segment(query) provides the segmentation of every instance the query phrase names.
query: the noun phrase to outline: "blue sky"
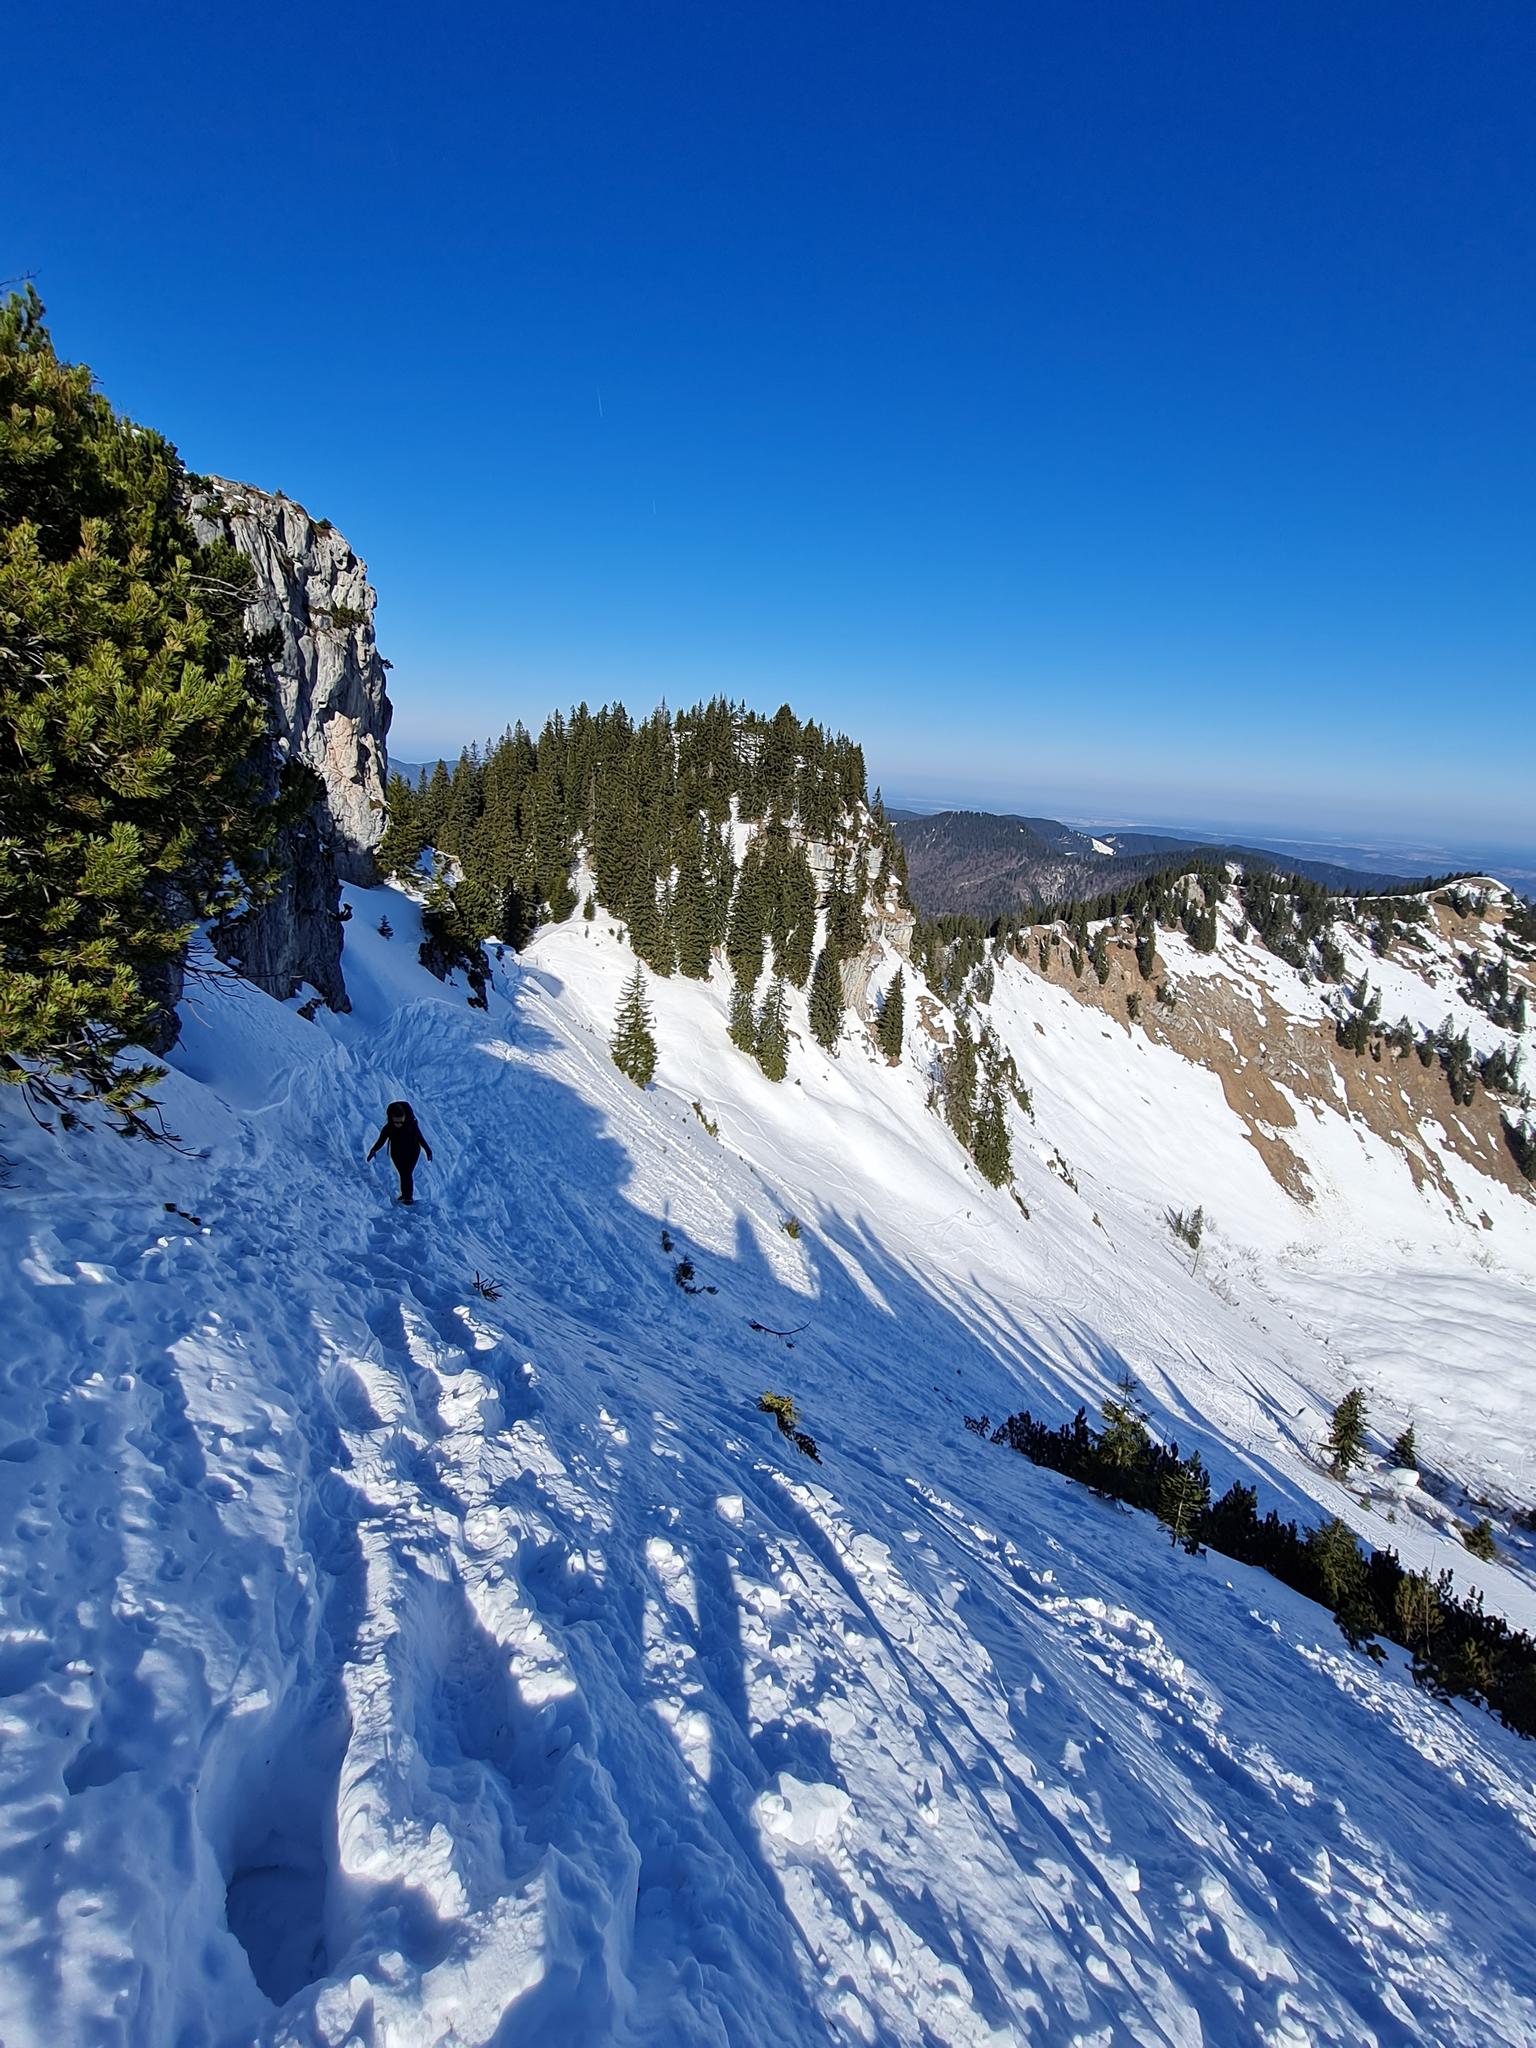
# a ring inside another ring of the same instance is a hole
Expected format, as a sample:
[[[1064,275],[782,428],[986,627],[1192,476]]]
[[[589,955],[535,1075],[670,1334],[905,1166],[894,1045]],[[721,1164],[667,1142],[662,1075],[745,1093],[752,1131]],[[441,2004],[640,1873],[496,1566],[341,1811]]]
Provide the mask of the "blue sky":
[[[282,489],[339,525],[371,564],[403,755],[430,754],[577,698],[683,702],[720,689],[854,731],[887,790],[1015,808],[1531,840],[1536,739],[1536,276],[1536,15],[1519,4],[1046,4],[648,5],[111,9],[59,0],[8,19],[0,104],[12,167],[0,216],[0,275],[35,274],[62,350],[90,362],[113,400],[176,438],[190,464]]]

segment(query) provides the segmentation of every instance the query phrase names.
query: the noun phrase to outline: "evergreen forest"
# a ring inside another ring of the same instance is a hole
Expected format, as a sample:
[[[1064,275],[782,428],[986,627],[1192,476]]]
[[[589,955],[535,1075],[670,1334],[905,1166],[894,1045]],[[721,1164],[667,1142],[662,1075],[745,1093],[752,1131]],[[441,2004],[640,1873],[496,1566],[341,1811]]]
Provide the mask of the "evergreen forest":
[[[719,697],[675,714],[663,704],[637,724],[621,704],[552,714],[535,739],[520,722],[483,748],[467,748],[452,769],[441,761],[411,784],[397,776],[388,784],[389,826],[379,857],[386,870],[412,874],[428,849],[450,859],[436,864],[430,907],[441,922],[451,920],[466,946],[492,936],[518,946],[542,923],[601,911],[626,930],[635,952],[654,974],[706,978],[713,955],[723,949],[741,986],[755,986],[771,945],[775,973],[804,988],[815,964],[818,905],[826,910],[826,946],[843,958],[862,944],[867,903],[883,904],[905,887],[903,853],[877,796],[870,806],[862,751],[852,740],[797,717],[786,704],[769,718]],[[814,873],[806,843],[829,849],[830,872]],[[583,855],[590,893],[579,903],[574,879]],[[732,820],[758,827],[748,839]]]

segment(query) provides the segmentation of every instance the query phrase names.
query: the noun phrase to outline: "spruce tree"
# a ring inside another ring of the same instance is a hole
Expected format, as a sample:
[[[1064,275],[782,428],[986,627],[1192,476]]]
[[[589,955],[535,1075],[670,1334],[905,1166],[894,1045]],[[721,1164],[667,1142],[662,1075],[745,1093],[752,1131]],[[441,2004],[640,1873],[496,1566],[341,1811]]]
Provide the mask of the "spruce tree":
[[[228,543],[199,546],[182,510],[189,481],[171,445],[116,414],[84,367],[59,361],[33,289],[0,305],[0,1076],[56,1101],[62,1092],[98,1096],[132,1125],[158,1069],[118,1067],[125,1046],[154,1032],[191,924],[268,887],[274,826],[313,805],[319,784],[306,769],[288,775],[286,802],[274,805],[258,749],[267,720],[248,668],[243,609],[250,568]]]
[[[973,1139],[973,1155],[978,1169],[993,1186],[1003,1186],[1011,1177],[1011,1147],[1001,1091],[995,1080],[989,1080],[984,1091],[981,1108],[976,1120]]]
[[[786,990],[783,981],[775,977],[764,999],[756,1023],[755,1051],[758,1062],[766,1076],[773,1081],[782,1081],[787,1074],[788,1054],[788,1018]]]
[[[975,1124],[975,1097],[977,1078],[976,1048],[964,1018],[956,1016],[953,1042],[944,1057],[941,1074],[945,1116],[956,1137],[967,1151],[971,1149]]]
[[[809,1018],[812,1035],[828,1052],[835,1052],[842,1025],[843,997],[841,974],[835,949],[830,941],[818,955],[809,993]]]
[[[730,1002],[727,1034],[739,1049],[755,1056],[757,1028],[752,990],[739,982],[733,990]]]
[[[1392,1448],[1393,1466],[1418,1470],[1418,1459],[1415,1426],[1410,1422],[1396,1439]]]
[[[712,916],[704,875],[697,825],[691,823],[685,828],[673,900],[672,922],[676,945],[678,970],[686,977],[706,979],[710,969],[713,939]]]
[[[610,1046],[615,1065],[640,1087],[645,1088],[653,1078],[657,1057],[652,1018],[648,1007],[643,969],[638,962],[623,991],[617,1011]]]
[[[1365,1391],[1356,1387],[1345,1394],[1333,1411],[1325,1445],[1330,1461],[1329,1469],[1336,1478],[1344,1479],[1359,1460],[1364,1448],[1365,1432]]]
[[[414,871],[422,853],[424,844],[419,822],[416,793],[403,776],[390,775],[386,790],[388,824],[377,850],[378,866],[383,873],[407,875]]]
[[[755,841],[743,860],[731,909],[726,946],[728,959],[738,982],[753,987],[762,971],[766,920],[761,857]]]
[[[880,1011],[877,1029],[877,1041],[888,1062],[894,1065],[900,1061],[904,1032],[904,979],[903,972],[899,969],[886,991]]]

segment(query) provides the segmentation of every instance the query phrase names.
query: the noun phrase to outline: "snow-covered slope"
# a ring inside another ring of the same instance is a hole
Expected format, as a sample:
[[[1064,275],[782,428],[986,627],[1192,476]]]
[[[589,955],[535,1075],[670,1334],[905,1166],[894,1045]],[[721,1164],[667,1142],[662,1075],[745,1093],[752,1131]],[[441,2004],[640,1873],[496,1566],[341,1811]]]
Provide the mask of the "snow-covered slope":
[[[185,1152],[37,1131],[6,1102],[0,1482],[0,2040],[31,2043],[712,2044],[1518,2043],[1536,2038],[1536,1747],[1347,1650],[1330,1617],[1259,1574],[1170,1551],[1161,1531],[964,1430],[964,1412],[1067,1414],[1133,1370],[1158,1424],[1288,1513],[1334,1512],[1532,1624],[1531,1549],[1502,1521],[1503,1561],[1479,1566],[1452,1539],[1441,1502],[1335,1488],[1309,1459],[1338,1391],[1366,1376],[1389,1435],[1412,1406],[1433,1464],[1507,1505],[1532,1499],[1532,1425],[1517,1396],[1533,1318],[1531,1208],[1512,1193],[1485,1241],[1437,1221],[1395,1152],[1349,1126],[1304,1131],[1320,1192],[1305,1210],[1281,1192],[1214,1076],[1007,962],[991,1009],[1036,1099],[1014,1130],[1020,1204],[983,1184],[930,1110],[923,1029],[894,1070],[850,1032],[835,1062],[803,1036],[777,1088],[727,1042],[723,988],[653,982],[662,1062],[644,1096],[614,1071],[605,1042],[630,957],[603,921],[572,920],[501,963],[485,1013],[418,969],[416,910],[398,892],[352,890],[346,964],[354,1014],[308,1020],[231,980],[189,1003],[164,1106]],[[407,1212],[362,1155],[391,1097],[411,1098],[437,1154]],[[793,1395],[824,1462],[805,1461],[755,1404],[765,1389]],[[1217,1219],[1198,1262],[1166,1230],[1163,1208],[1199,1200]]]

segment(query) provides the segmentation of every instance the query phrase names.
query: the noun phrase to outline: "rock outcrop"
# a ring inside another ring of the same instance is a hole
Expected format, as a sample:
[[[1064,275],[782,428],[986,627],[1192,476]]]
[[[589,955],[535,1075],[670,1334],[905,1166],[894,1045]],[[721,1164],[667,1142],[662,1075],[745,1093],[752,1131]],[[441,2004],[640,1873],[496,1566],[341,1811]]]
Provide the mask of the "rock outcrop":
[[[252,981],[282,999],[309,985],[335,1010],[349,1007],[341,969],[340,881],[367,883],[375,878],[373,854],[385,827],[386,738],[390,719],[385,670],[373,637],[374,596],[365,567],[339,532],[287,498],[216,478],[202,478],[188,510],[199,540],[225,539],[251,562],[256,582],[246,616],[271,702],[274,743],[270,766],[273,788],[289,761],[310,767],[324,790],[310,814],[284,830],[278,849],[283,881],[270,898],[223,924],[212,936],[219,955]]]

